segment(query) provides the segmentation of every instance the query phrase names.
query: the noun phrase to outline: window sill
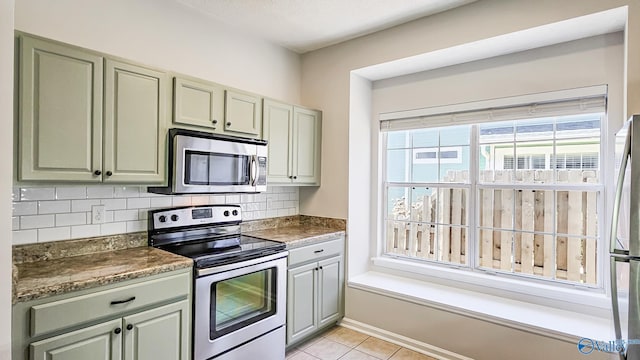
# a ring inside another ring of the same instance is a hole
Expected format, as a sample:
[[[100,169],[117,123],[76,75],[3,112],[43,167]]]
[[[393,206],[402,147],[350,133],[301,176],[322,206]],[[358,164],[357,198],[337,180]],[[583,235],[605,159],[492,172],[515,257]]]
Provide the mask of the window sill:
[[[430,282],[373,271],[370,271],[348,280],[348,286],[354,288],[392,297],[447,311],[546,336],[550,336],[574,343],[583,337],[607,341],[614,338],[612,321],[610,317],[597,316],[589,313],[567,310],[510,299]]]

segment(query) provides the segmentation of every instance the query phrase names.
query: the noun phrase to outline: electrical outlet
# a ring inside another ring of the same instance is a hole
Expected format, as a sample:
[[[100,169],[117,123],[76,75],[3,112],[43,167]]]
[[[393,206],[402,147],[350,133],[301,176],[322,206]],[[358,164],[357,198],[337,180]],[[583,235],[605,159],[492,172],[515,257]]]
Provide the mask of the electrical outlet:
[[[105,223],[105,205],[93,205],[92,208],[92,224],[100,224]]]

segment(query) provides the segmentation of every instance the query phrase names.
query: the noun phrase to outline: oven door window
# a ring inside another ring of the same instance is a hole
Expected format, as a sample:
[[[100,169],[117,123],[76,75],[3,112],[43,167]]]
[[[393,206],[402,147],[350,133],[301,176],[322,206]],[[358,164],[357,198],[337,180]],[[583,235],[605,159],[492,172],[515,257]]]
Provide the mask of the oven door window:
[[[210,339],[214,339],[276,314],[276,267],[267,269],[213,283],[211,287]]]
[[[240,155],[185,150],[185,170],[184,178],[185,184],[192,185],[215,185],[219,186],[234,185],[247,185],[250,181],[250,172],[249,168],[250,160],[250,156]]]

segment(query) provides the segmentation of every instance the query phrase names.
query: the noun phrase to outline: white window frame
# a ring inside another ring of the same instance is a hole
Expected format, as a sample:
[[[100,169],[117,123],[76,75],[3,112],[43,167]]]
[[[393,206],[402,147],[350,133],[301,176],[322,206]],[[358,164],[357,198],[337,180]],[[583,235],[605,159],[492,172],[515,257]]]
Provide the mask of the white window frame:
[[[432,263],[384,255],[384,213],[387,201],[384,189],[384,179],[380,178],[378,186],[382,195],[378,219],[377,255],[372,258],[373,270],[425,280],[436,283],[537,303],[545,304],[570,310],[576,305],[591,309],[608,309],[609,303],[607,296],[608,283],[606,266],[605,226],[605,205],[603,205],[598,215],[598,238],[598,277],[596,286],[589,286],[566,283],[523,275],[505,274],[485,269],[472,268],[465,265],[459,265]],[[583,95],[595,95],[606,96],[606,85],[502,99],[462,104],[461,110],[487,109],[496,104],[507,106],[522,104],[531,99],[568,99]],[[430,124],[432,128],[466,123],[446,114],[439,116],[437,107],[403,112],[381,114],[380,119],[385,120],[399,119],[410,126],[405,129],[428,127],[423,125]],[[600,135],[600,152],[599,165],[601,170],[604,157],[613,158],[606,140],[607,125],[606,114],[601,122]],[[381,174],[386,174],[386,165],[383,160],[386,147],[386,131],[379,134]],[[606,204],[605,182],[601,175],[600,183],[592,188],[600,194],[599,203]],[[467,219],[470,231],[479,232],[477,216],[479,212],[475,209],[476,215]],[[477,134],[471,134],[471,158],[477,158]],[[476,185],[471,187],[469,197],[474,203],[469,203],[469,208],[474,208],[477,197]],[[470,176],[478,176],[477,165],[473,166],[469,171]],[[563,190],[572,190],[571,185],[561,185]],[[442,108],[452,113],[452,106],[446,106]],[[429,116],[434,116],[433,121],[426,120]],[[388,125],[383,123],[380,128],[385,129]],[[421,110],[426,117],[420,117]],[[495,186],[502,188],[502,183]],[[406,116],[409,112],[413,116]],[[584,190],[582,185],[579,190]]]

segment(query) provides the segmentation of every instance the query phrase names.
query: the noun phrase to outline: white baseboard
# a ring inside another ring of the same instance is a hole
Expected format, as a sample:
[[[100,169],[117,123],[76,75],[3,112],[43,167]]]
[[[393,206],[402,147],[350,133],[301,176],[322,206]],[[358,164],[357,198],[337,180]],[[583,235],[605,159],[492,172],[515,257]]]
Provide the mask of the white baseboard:
[[[409,349],[432,357],[441,360],[473,360],[473,359],[444,349],[397,334],[371,325],[347,318],[343,318],[339,324],[340,325],[345,327],[395,344]]]

